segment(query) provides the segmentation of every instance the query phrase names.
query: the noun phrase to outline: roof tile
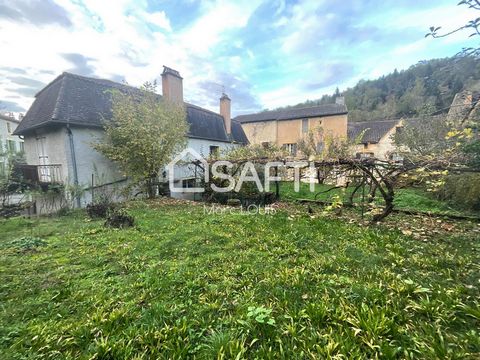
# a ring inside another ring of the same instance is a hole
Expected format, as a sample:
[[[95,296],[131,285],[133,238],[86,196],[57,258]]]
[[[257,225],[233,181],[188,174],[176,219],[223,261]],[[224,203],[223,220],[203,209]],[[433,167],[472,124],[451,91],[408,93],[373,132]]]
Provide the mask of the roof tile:
[[[110,90],[116,89],[126,93],[141,94],[140,89],[108,80],[85,77],[69,73],[63,73],[38,93],[34,102],[15,131],[16,135],[22,135],[36,128],[52,124],[59,123],[95,127],[103,127],[103,119],[111,119],[111,99]],[[189,136],[199,138],[221,141],[231,141],[226,133],[222,116],[218,114],[194,105],[186,103],[187,119],[190,125]],[[232,140],[241,143],[247,143],[243,130],[236,125],[232,125],[235,129]]]

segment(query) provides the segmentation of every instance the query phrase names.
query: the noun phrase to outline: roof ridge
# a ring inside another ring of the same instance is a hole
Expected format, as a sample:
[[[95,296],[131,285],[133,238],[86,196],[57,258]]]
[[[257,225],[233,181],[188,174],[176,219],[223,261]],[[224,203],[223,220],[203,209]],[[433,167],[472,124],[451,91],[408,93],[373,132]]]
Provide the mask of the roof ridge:
[[[188,106],[198,109],[199,110],[200,110],[213,114],[220,116],[223,116],[220,114],[215,112],[204,108],[197,105],[192,104],[190,103],[184,102],[188,108]]]
[[[403,119],[387,119],[383,120],[376,120],[358,121],[353,121],[348,123],[348,125],[359,125],[377,123],[382,123],[395,122],[399,122]]]
[[[313,106],[300,107],[296,108],[295,107],[284,109],[283,110],[298,110],[309,109],[316,108],[320,107],[333,105],[341,107],[346,107],[346,105],[339,104],[335,103],[329,103],[325,104],[321,104]],[[282,110],[278,110],[281,111],[283,111]]]
[[[63,74],[61,75],[70,76],[76,78],[80,80],[91,82],[102,86],[107,86],[109,85],[103,83],[103,82],[107,82],[112,84],[113,85],[122,87],[126,88],[130,88],[136,90],[140,90],[139,88],[131,85],[120,83],[112,80],[101,78],[89,77],[81,75],[68,72],[63,72]]]
[[[333,105],[341,107],[346,107],[346,105],[337,104],[335,103],[331,103],[327,104],[321,104],[313,106],[297,107],[279,109],[271,110],[256,112],[257,113],[238,115],[237,117],[243,116],[247,116],[261,114],[279,112],[291,111],[309,109],[317,108],[327,106]]]
[[[63,76],[61,80],[61,83],[60,88],[58,91],[57,96],[55,101],[55,105],[53,110],[51,119],[53,120],[57,119],[58,111],[59,113],[59,108],[60,98],[63,97],[65,84],[65,76]]]
[[[42,93],[48,88],[50,87],[60,79],[64,77],[66,73],[64,71],[63,73],[59,75],[49,83],[43,88],[35,94],[35,98]]]

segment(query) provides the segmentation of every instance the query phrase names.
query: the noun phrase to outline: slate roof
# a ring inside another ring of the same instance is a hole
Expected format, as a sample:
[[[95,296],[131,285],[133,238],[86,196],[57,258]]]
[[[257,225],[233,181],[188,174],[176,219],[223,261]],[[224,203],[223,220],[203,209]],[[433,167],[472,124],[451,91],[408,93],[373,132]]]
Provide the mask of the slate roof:
[[[327,116],[347,114],[348,112],[346,105],[336,104],[325,104],[317,106],[302,108],[296,108],[281,110],[267,111],[254,114],[242,115],[236,117],[233,119],[242,123],[248,123],[266,121],[286,120]]]
[[[111,119],[111,97],[109,90],[117,89],[125,93],[136,94],[141,94],[139,89],[126,85],[103,79],[91,78],[65,72],[36,94],[34,102],[13,134],[23,135],[37,128],[57,124],[66,124],[91,127],[102,127],[104,119]],[[190,125],[189,137],[227,142],[231,141],[226,133],[222,116],[213,112],[191,104],[185,103],[187,114],[187,120]],[[249,143],[240,125],[232,121],[232,140],[239,143]]]
[[[377,143],[394,127],[399,124],[399,120],[381,120],[377,121],[354,122],[348,124],[348,138],[353,140],[357,138],[364,131],[365,131],[361,140],[360,138],[360,143],[364,144],[369,143]]]

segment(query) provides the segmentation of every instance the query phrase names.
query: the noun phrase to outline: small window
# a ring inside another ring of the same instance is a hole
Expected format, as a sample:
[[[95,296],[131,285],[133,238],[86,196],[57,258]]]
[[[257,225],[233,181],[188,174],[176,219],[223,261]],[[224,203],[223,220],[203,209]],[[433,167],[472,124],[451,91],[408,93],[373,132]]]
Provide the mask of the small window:
[[[215,146],[214,145],[210,146],[210,156],[213,156],[214,157],[219,155],[219,146]]]
[[[20,152],[24,153],[25,151],[24,146],[24,142],[19,142],[19,146]]]
[[[374,153],[370,152],[365,152],[363,153],[358,153],[356,154],[356,158],[359,159],[372,158],[374,157]]]
[[[196,187],[196,180],[195,178],[192,178],[188,179],[183,179],[182,182],[182,188],[192,188]]]
[[[308,119],[303,119],[302,122],[302,133],[308,133],[309,127]]]
[[[284,147],[290,155],[295,156],[296,156],[297,150],[297,144],[295,143],[291,144],[284,144]]]
[[[7,127],[7,133],[10,134],[11,134],[12,130],[11,129],[11,124],[8,122],[6,123]]]
[[[9,140],[7,141],[8,145],[8,150],[12,152],[16,152],[16,148],[15,141],[11,140]]]
[[[324,149],[324,143],[322,142],[318,142],[316,145],[316,149],[317,153],[322,153]]]
[[[403,157],[399,154],[394,152],[389,155],[389,160],[396,162],[401,162],[403,161]]]

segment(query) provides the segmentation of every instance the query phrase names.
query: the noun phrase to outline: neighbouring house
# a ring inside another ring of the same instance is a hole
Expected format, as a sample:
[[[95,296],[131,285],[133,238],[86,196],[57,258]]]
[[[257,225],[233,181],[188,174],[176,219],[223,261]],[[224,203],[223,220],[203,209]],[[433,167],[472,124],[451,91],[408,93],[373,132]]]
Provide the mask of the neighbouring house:
[[[24,141],[18,136],[14,135],[14,131],[15,131],[20,122],[20,121],[14,118],[13,116],[5,114],[0,114],[0,174],[4,172],[6,169],[8,158],[6,154],[9,153],[24,153]]]
[[[401,160],[400,156],[397,153],[393,137],[400,126],[401,127],[403,122],[400,120],[380,120],[378,121],[352,122],[348,124],[348,137],[350,141],[355,141],[354,150],[354,155],[358,158],[373,157],[384,160],[392,160],[396,161]]]
[[[328,104],[304,108],[296,108],[272,111],[266,111],[254,114],[236,116],[234,120],[240,122],[245,132],[250,143],[263,145],[272,144],[285,148],[293,156],[297,155],[297,149],[299,141],[311,131],[321,134],[326,134],[333,137],[347,137],[347,121],[348,111],[343,98],[338,97],[336,104]],[[323,147],[322,135],[318,136],[317,148],[320,149]]]
[[[471,122],[478,123],[480,122],[480,93],[478,92],[467,90],[465,90],[456,94],[449,109],[447,116],[447,121],[457,126],[461,126],[466,125]]]
[[[42,184],[59,184],[82,187],[84,189],[95,189],[101,186],[113,186],[127,181],[116,165],[92,148],[91,144],[104,136],[103,121],[111,117],[111,96],[109,90],[116,89],[126,92],[138,92],[137,88],[107,80],[82,76],[64,72],[35,95],[36,99],[13,134],[24,136],[26,160],[29,167],[27,172],[32,179]],[[165,67],[162,76],[162,86],[163,96],[169,100],[184,104],[189,125],[188,146],[207,158],[210,153],[249,143],[240,124],[230,118],[230,99],[224,94],[220,100],[220,114],[183,101],[183,80],[178,71]],[[76,198],[75,206],[82,207],[89,203],[93,196],[89,190]],[[175,179],[176,187],[191,187],[191,177],[185,176]]]

